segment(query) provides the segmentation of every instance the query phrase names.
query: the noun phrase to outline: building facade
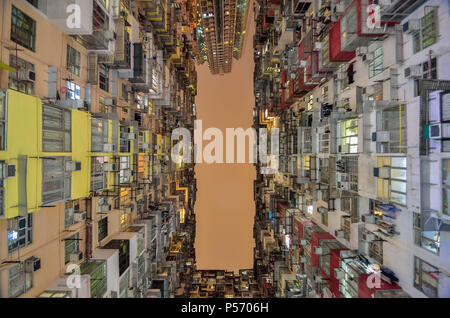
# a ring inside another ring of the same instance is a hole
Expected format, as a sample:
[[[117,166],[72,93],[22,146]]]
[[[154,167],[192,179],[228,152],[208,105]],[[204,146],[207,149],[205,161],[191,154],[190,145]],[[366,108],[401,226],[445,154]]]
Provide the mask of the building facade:
[[[171,130],[180,127],[192,130],[195,117],[196,76],[195,65],[195,29],[196,9],[189,0],[172,1],[102,0],[74,1],[9,0],[0,2],[3,17],[1,21],[0,70],[1,139],[0,160],[1,175],[0,244],[0,297],[91,297],[95,298],[158,297],[173,297],[187,262],[194,262],[195,216],[193,209],[196,189],[193,165],[171,161]],[[76,5],[68,11],[66,5]]]
[[[277,172],[264,174],[263,165],[257,164],[258,177],[255,183],[255,275],[265,295],[291,297],[450,297],[450,220],[447,205],[447,149],[446,118],[450,90],[448,36],[445,32],[450,22],[448,1],[438,1],[292,0],[280,1],[262,0],[255,3],[256,34],[254,38],[255,54],[255,128],[279,129],[280,136]]]

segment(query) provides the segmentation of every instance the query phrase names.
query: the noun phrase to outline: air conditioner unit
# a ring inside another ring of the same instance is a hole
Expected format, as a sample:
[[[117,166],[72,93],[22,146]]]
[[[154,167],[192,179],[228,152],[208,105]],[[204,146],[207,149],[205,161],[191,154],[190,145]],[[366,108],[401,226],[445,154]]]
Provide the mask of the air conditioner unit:
[[[111,291],[110,298],[118,298],[118,294],[117,291]]]
[[[305,60],[300,60],[299,63],[299,67],[302,68],[306,68],[307,64],[307,61]]]
[[[3,176],[1,176],[5,179],[9,178],[13,178],[16,177],[17,170],[15,164],[2,164],[3,172]]]
[[[362,233],[362,240],[365,241],[370,242],[375,240],[376,239],[376,235],[372,233],[369,233],[365,232],[367,233]]]
[[[388,131],[379,131],[375,133],[375,141],[378,142],[389,142],[390,140],[390,132]]]
[[[34,71],[27,69],[23,70],[19,70],[18,72],[18,76],[20,81],[25,81],[32,82],[36,81],[36,74]]]
[[[103,105],[104,104],[106,106],[113,106],[114,104],[114,100],[111,98],[105,98],[104,101]]]
[[[345,234],[346,233],[342,230],[335,230],[335,236],[338,238],[344,238]]]
[[[115,32],[108,30],[103,32],[104,38],[108,41],[114,41],[116,39],[116,35]]]
[[[324,102],[324,98],[320,97],[315,100],[319,103],[323,103]]]
[[[156,151],[161,150],[161,146],[159,145],[155,145],[154,148]]]
[[[40,269],[41,267],[41,262],[40,258],[37,258],[33,256],[34,257],[31,257],[26,260],[25,261],[25,272],[28,273],[32,273]]]
[[[328,248],[322,247],[315,247],[314,252],[317,255],[325,255],[329,252]]]
[[[364,214],[366,215],[361,215],[361,220],[363,223],[374,224],[376,223],[376,216],[372,214]]]
[[[124,213],[129,214],[131,214],[133,210],[133,208],[131,207],[127,207],[123,209]]]
[[[339,80],[343,80],[345,79],[347,75],[345,71],[338,71],[337,74],[337,79]]]
[[[374,59],[374,55],[373,52],[369,52],[371,53],[367,53],[365,56],[365,57],[364,61],[366,62],[370,62]]]
[[[114,163],[104,163],[103,166],[103,170],[106,172],[113,172],[118,170],[117,167],[118,166]]]
[[[403,24],[403,32],[406,33],[411,33],[420,31],[420,20],[418,19],[412,19]]]
[[[112,210],[112,206],[108,204],[103,205],[99,206],[99,211],[97,212],[101,213],[105,213],[108,212]]]
[[[132,175],[132,171],[128,169],[124,170],[122,170],[123,176],[127,178],[131,177]]]
[[[338,182],[338,186],[340,190],[344,190],[347,191],[350,189],[349,182],[347,181],[343,182]]]
[[[150,148],[150,144],[149,143],[145,143],[141,146],[143,147],[141,148],[145,150]]]
[[[307,260],[306,257],[300,257],[300,263],[306,263]]]
[[[429,125],[429,138],[432,139],[437,139],[450,138],[450,123],[444,123],[440,124],[435,124]]]
[[[83,252],[81,251],[73,253],[72,252],[69,256],[69,259],[71,263],[76,263],[80,262],[83,258]]]
[[[135,289],[136,288],[132,287],[128,289],[127,292],[127,298],[134,298],[135,296]]]
[[[304,246],[308,245],[308,241],[305,239],[301,239],[300,241],[300,245]]]
[[[85,220],[86,220],[87,213],[85,212],[77,212],[75,213],[74,214],[74,221],[77,222],[81,222]]]
[[[342,2],[337,4],[336,4],[334,8],[334,13],[337,15],[339,15],[345,11],[345,7],[346,8],[344,3]]]
[[[67,161],[66,164],[65,168],[66,172],[82,171],[81,170],[81,162],[75,161]]]
[[[365,46],[360,47],[356,48],[356,55],[361,56],[362,56],[368,53],[368,48]]]
[[[320,42],[314,42],[314,51],[320,51],[322,48],[322,43]]]
[[[335,278],[339,280],[344,279],[345,277],[345,272],[340,268],[334,268],[333,273]]]
[[[381,167],[377,168],[374,168],[374,177],[376,177],[386,179],[390,178],[390,168],[388,167]]]
[[[103,147],[103,152],[114,152],[115,150],[115,144],[104,144]]]
[[[134,133],[129,133],[127,139],[130,140],[135,140],[137,139],[137,135]]]
[[[421,78],[423,75],[422,69],[421,65],[412,65],[414,66],[407,67],[404,72],[404,77],[407,78]]]
[[[370,85],[368,86],[364,88],[363,87],[363,91],[362,93],[366,95],[373,95],[375,92],[374,86],[372,85]]]

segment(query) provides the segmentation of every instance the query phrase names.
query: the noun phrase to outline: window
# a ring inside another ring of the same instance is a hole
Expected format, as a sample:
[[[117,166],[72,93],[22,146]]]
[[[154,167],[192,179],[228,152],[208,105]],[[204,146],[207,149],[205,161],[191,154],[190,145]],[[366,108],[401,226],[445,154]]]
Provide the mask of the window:
[[[422,73],[422,78],[425,79],[437,79],[437,58],[433,58],[429,61],[425,62],[421,64],[423,75]],[[416,97],[420,95],[419,92],[419,80],[416,79],[414,82],[414,96]],[[428,66],[431,64],[431,67]]]
[[[143,155],[139,155],[138,158],[138,178],[139,178],[143,179],[145,176],[145,160]]]
[[[99,64],[99,68],[100,72],[99,77],[99,85],[101,89],[107,92],[109,91],[109,69],[106,65],[102,64]]]
[[[108,217],[105,217],[98,222],[98,239],[99,245],[101,241],[108,236]]]
[[[68,264],[70,261],[70,256],[71,254],[79,252],[79,233],[76,233],[70,237],[65,239],[65,264]]]
[[[18,218],[8,219],[8,228],[7,233],[8,249],[8,253],[10,254],[33,243],[33,214],[28,214],[28,217],[22,217]]]
[[[128,102],[128,86],[126,84],[122,84],[122,99]]]
[[[76,50],[69,45],[67,45],[67,69],[72,73],[78,76],[80,76],[81,66],[81,53]]]
[[[67,81],[66,92],[66,97],[67,99],[76,100],[80,100],[81,98],[81,90],[80,85],[76,84],[73,82]]]
[[[383,49],[384,48],[380,47],[379,48],[375,50],[373,54],[374,56],[373,60],[370,62],[369,67],[369,78],[373,77],[379,74],[383,71]]]
[[[414,242],[417,245],[431,252],[439,255],[440,243],[440,231],[436,228],[432,230],[432,229],[425,231],[423,227],[422,216],[420,213],[413,213]],[[433,218],[432,219],[424,220],[428,223],[432,223],[436,224],[437,219]]]
[[[369,257],[370,257],[376,261],[379,265],[382,265],[383,263],[383,241],[379,241],[375,240],[376,241],[371,241],[369,244]]]
[[[99,1],[106,10],[109,11],[109,0],[99,0]]]
[[[129,128],[124,126],[120,126],[120,152],[123,153],[129,153],[131,144],[129,139],[128,138],[128,134],[130,133],[130,129]]]
[[[8,88],[19,91],[26,94],[33,95],[35,91],[34,90],[35,86],[34,81],[30,81],[22,80],[18,79],[18,73],[14,72],[9,72],[9,81]],[[16,57],[13,53],[10,56],[10,66],[14,68],[15,70],[17,67],[19,71],[26,71],[26,70],[34,72],[35,68],[34,65],[18,57],[16,63]]]
[[[4,175],[6,167],[5,163],[4,162],[0,162],[0,217],[3,217],[5,213],[5,200],[4,202],[5,197],[4,180]]]
[[[325,104],[326,103],[328,102],[328,95],[329,97],[328,90],[328,85],[325,85],[321,87],[321,95]]]
[[[389,178],[377,178],[377,191],[379,199],[385,200],[405,206],[406,204],[407,182],[407,157],[378,157],[378,161],[377,165],[379,169],[382,168],[387,168],[389,171]]]
[[[328,226],[328,211],[329,210],[325,209],[327,211],[320,212],[321,216],[321,223],[326,226]]]
[[[75,206],[74,201],[67,201],[69,202],[65,202],[65,228],[67,228],[76,223],[74,221]]]
[[[342,216],[341,219],[341,230],[343,230],[344,234],[344,239],[348,241],[350,241],[350,236],[351,228],[350,217],[346,216]]]
[[[345,121],[338,123],[338,152],[346,154],[347,153],[358,153],[358,119],[350,119]]]
[[[418,257],[414,257],[414,287],[425,294],[427,296],[431,298],[438,298],[439,276],[439,269],[429,264]]]
[[[104,170],[103,165],[104,164],[108,162],[108,157],[92,157],[91,160],[91,190],[92,192],[101,191],[106,188],[107,182],[107,174]]]
[[[436,43],[437,33],[438,35],[437,25],[438,17],[437,8],[433,8],[423,17],[422,17],[420,22],[421,26],[419,31],[414,34],[413,40],[413,44],[414,54]]]
[[[25,264],[21,263],[11,267],[8,272],[8,276],[9,298],[15,298],[19,297],[24,294],[33,287],[33,272],[29,273],[25,272]]]
[[[71,112],[51,105],[42,105],[43,115],[42,124],[43,122],[43,134],[42,132],[43,148],[44,152],[71,152]]]
[[[91,121],[91,151],[94,152],[100,152],[100,153],[104,152],[103,146],[108,143],[108,133],[109,129],[107,120],[93,118]]]
[[[120,184],[127,183],[129,183],[131,175],[130,174],[130,157],[126,156],[121,156],[120,159]]]
[[[7,92],[6,90],[0,89],[0,151],[6,151],[7,133],[7,107],[8,105]],[[1,211],[0,214],[1,216]]]
[[[449,209],[450,187],[450,159],[443,159],[442,162],[442,182],[443,188],[442,213],[446,215],[450,215]]]
[[[11,27],[11,40],[28,49],[35,52],[36,32],[36,22],[27,15],[20,10],[14,6],[12,6]]]
[[[70,199],[71,195],[71,173],[65,171],[65,164],[69,159],[62,157],[56,157],[52,158],[46,158],[42,159],[42,169],[43,173],[42,182],[42,200],[44,205],[48,205],[60,202],[66,200]]]
[[[376,119],[376,129],[377,133],[385,131],[388,136],[387,141],[380,142],[376,142],[376,149],[377,153],[406,153],[406,147],[406,109],[405,104],[386,108],[377,112]]]

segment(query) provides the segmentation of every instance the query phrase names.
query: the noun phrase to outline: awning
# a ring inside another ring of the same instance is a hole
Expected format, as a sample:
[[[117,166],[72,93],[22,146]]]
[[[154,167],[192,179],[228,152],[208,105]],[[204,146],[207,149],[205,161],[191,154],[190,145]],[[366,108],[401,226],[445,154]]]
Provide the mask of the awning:
[[[12,72],[16,72],[16,69],[2,62],[0,62],[0,69],[7,70]]]

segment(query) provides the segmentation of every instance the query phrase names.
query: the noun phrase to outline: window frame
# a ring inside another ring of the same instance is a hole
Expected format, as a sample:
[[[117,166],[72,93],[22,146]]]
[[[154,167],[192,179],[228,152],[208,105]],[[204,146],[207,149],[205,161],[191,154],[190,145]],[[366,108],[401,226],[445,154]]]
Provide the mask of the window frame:
[[[25,266],[22,262],[13,266],[8,269],[8,294],[9,298],[17,298],[21,296],[33,288],[34,284],[34,272],[27,273],[25,270]],[[18,281],[16,288],[19,292],[12,294],[11,292],[13,288],[12,285],[12,281]],[[18,287],[22,287],[22,290],[19,290]]]
[[[438,17],[438,7],[433,7],[430,12],[426,13],[423,17],[420,18],[420,30],[414,33],[413,38],[413,53],[415,54],[427,48],[436,43],[437,43],[438,31],[439,18]],[[427,39],[424,39],[424,33],[427,28],[431,28],[433,25],[433,30],[429,33],[434,33],[431,35],[427,35]],[[434,37],[434,41],[431,42],[424,46],[424,42]],[[430,19],[430,22],[425,20]]]
[[[0,89],[0,151],[5,151],[7,150],[8,124],[8,94],[6,90],[2,89]],[[1,183],[3,187],[3,178],[1,178]],[[0,211],[0,217],[2,214],[0,209]]]
[[[369,78],[375,77],[376,76],[383,72],[383,48],[381,45],[379,48],[375,49],[373,53],[374,57],[372,61],[369,64]]]
[[[108,217],[106,216],[98,221],[97,223],[98,239],[98,244],[108,236]]]
[[[49,206],[66,200],[70,200],[71,196],[71,172],[67,172],[65,169],[66,162],[71,160],[69,157],[46,157],[42,159],[42,198],[43,206]],[[56,185],[55,189],[45,190],[45,185],[46,183],[50,184],[56,181],[58,181],[64,186]],[[58,161],[63,164],[59,167],[57,167],[49,165],[50,162],[54,162]],[[59,171],[46,171],[46,167],[48,169],[53,169],[57,168],[62,170]],[[60,197],[56,198],[52,197],[52,195],[60,193]],[[51,197],[45,201],[45,196],[49,196]],[[48,175],[48,178],[45,177]]]
[[[67,153],[72,151],[72,115],[71,111],[63,108],[54,106],[55,105],[42,104],[42,152],[63,152]],[[54,139],[50,138],[46,138],[45,133],[50,134],[52,133],[56,134],[60,133],[60,136]],[[59,150],[49,149],[52,143],[56,143],[52,146],[60,146]],[[53,109],[53,114],[46,113],[46,110],[51,110],[49,109]],[[59,116],[54,114],[60,112]],[[60,125],[56,128],[55,124]],[[68,130],[67,126],[71,126]]]
[[[434,270],[434,271],[438,271],[439,269],[418,257],[414,255],[414,276],[413,285],[415,288],[423,293],[428,297],[439,297],[439,279],[437,279],[437,282],[436,295],[430,295],[425,292],[429,290],[424,290],[423,285],[424,284],[423,277],[424,272],[423,269],[423,265],[428,266]]]
[[[104,64],[100,63],[99,66],[99,88],[106,92],[109,92],[109,84],[110,76],[109,71],[110,71],[108,66]]]
[[[81,98],[81,86],[72,81],[66,81],[66,99],[71,100],[80,100]]]
[[[33,217],[33,213],[28,213],[27,217],[21,217],[17,219],[18,226],[17,230],[12,229],[12,223],[15,222],[15,219],[8,219],[7,230],[7,245],[8,255],[18,251],[23,248],[27,247],[33,243],[33,224],[34,226]],[[11,232],[17,232],[17,239],[13,239],[17,242],[14,244],[10,242],[11,240],[10,238]],[[20,223],[23,219],[25,222],[25,226],[20,226]],[[17,245],[13,247],[11,246],[17,244]],[[23,240],[23,243],[20,241]]]
[[[12,5],[11,17],[11,21],[10,38],[13,42],[33,52],[36,52],[36,21],[30,17],[17,7]],[[19,37],[19,33],[23,32],[22,36],[30,37],[27,39]],[[19,21],[23,25],[17,25],[18,19],[23,21]],[[18,29],[15,32],[14,29]]]
[[[106,156],[96,156],[91,158],[91,192],[100,192],[106,189],[107,187],[107,172],[105,172],[103,168],[103,164],[108,163],[108,157]],[[94,186],[95,184],[95,180],[101,177],[102,179],[102,184],[101,188],[98,188]],[[99,161],[99,159],[103,160],[103,163]]]
[[[67,56],[66,58],[67,70],[73,74],[79,77],[81,76],[81,53],[77,50],[68,44],[67,47]]]
[[[64,247],[65,253],[65,264],[66,264],[70,263],[70,254],[80,252],[79,231],[71,236],[66,238],[64,241],[65,245]]]

